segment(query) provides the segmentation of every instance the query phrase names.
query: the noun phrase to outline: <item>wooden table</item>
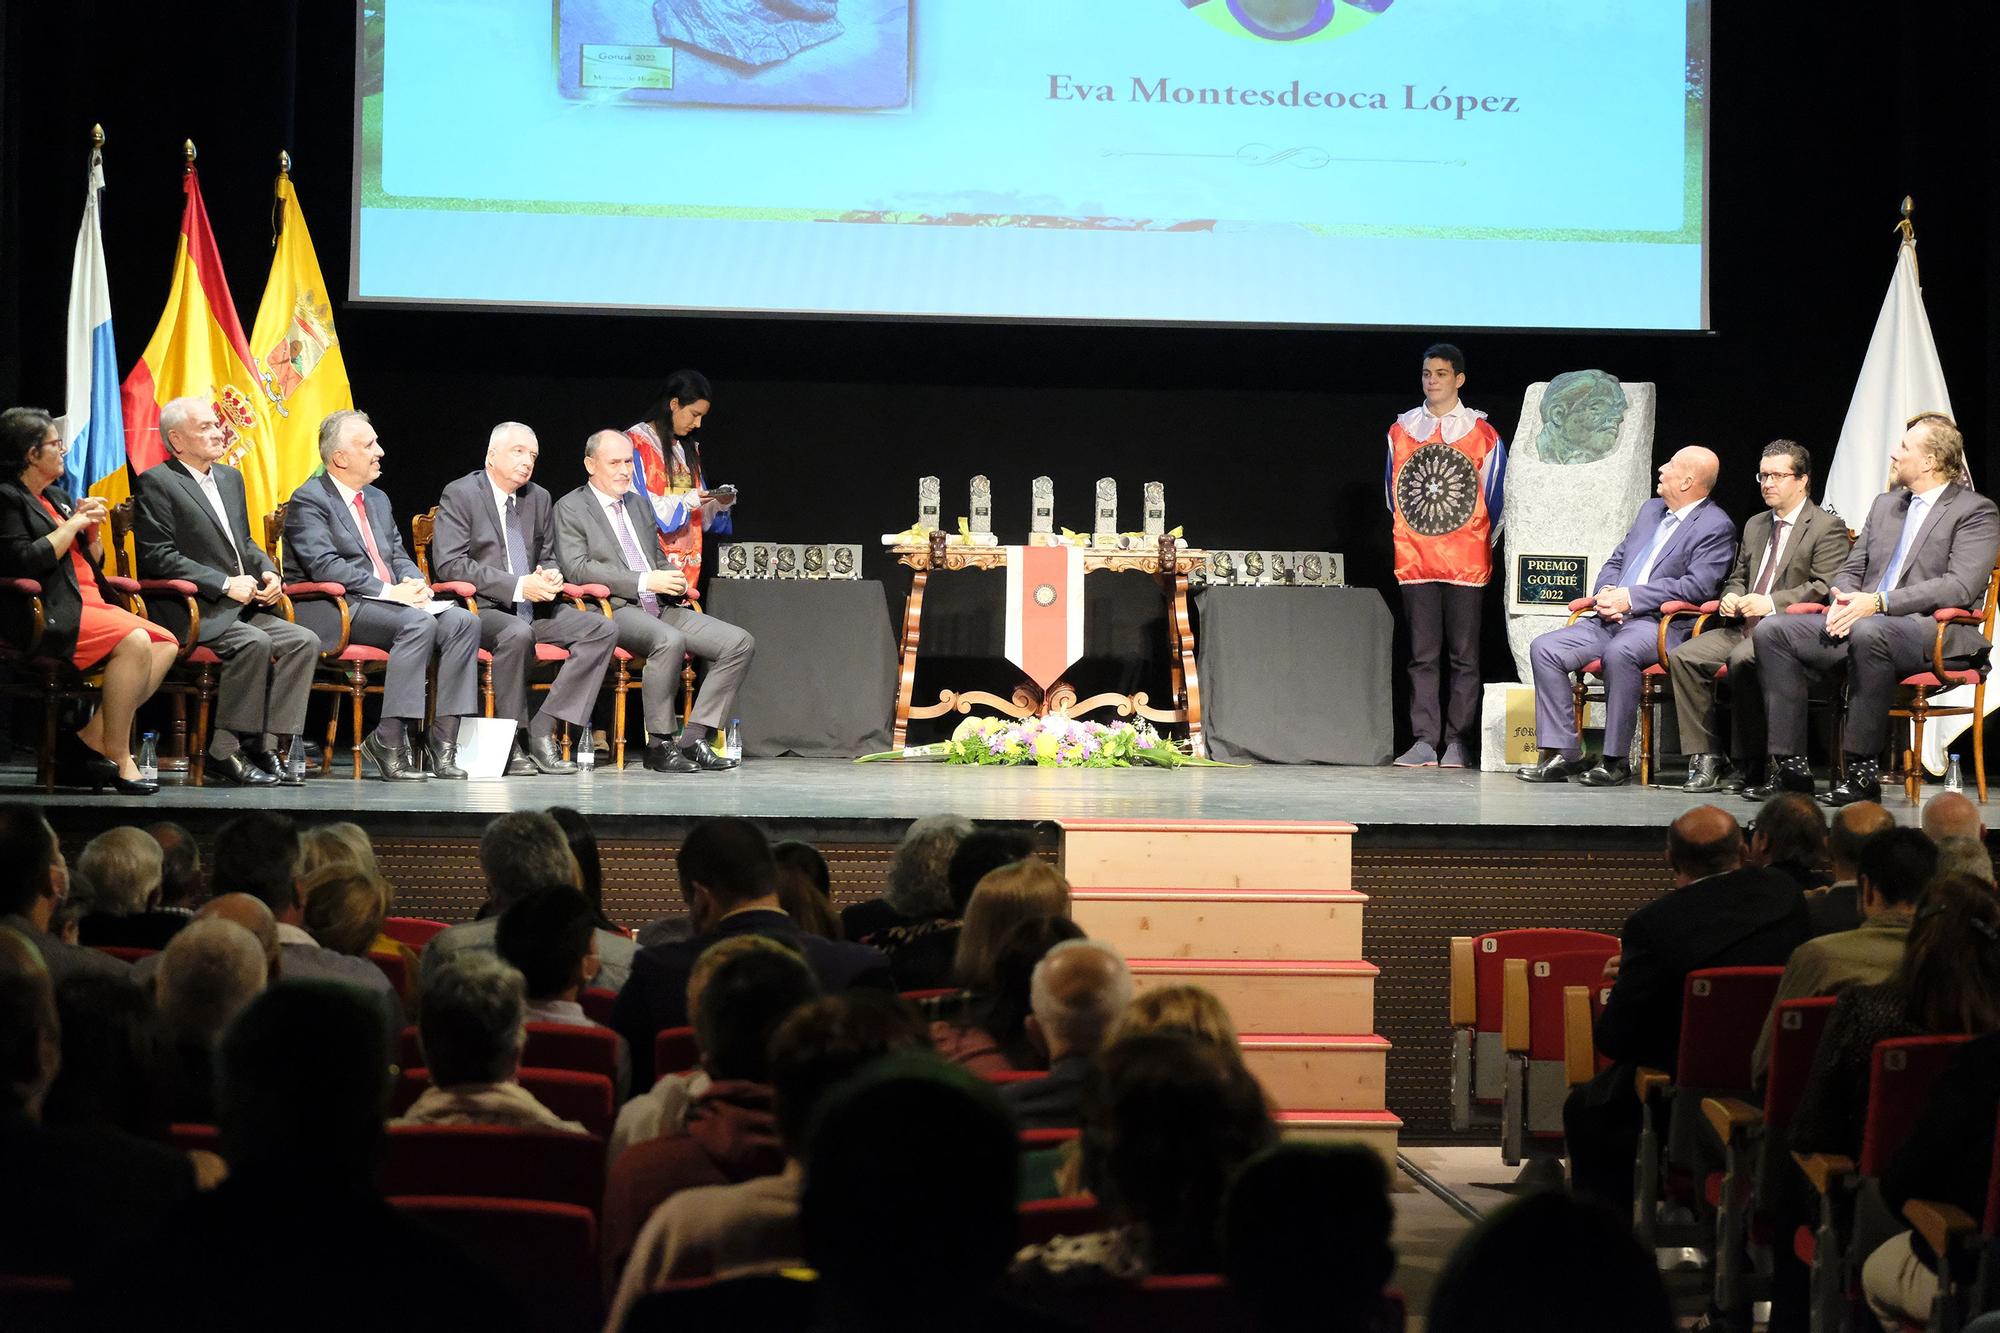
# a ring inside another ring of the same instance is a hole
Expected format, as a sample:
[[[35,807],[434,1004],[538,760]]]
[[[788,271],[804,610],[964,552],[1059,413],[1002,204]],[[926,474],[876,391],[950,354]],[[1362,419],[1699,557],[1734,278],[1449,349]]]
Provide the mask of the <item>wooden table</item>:
[[[1177,548],[1173,537],[1162,537],[1156,549],[1083,548],[1085,574],[1101,571],[1140,571],[1154,576],[1168,602],[1167,628],[1172,698],[1168,708],[1152,708],[1146,694],[1099,693],[1081,700],[1067,680],[1059,680],[1045,692],[1025,678],[1008,700],[985,691],[942,690],[936,704],[912,705],[919,654],[925,586],[932,571],[1004,570],[1009,562],[1007,547],[951,544],[939,530],[926,543],[891,545],[888,554],[915,572],[904,612],[892,745],[904,747],[911,719],[933,719],[953,711],[967,715],[977,703],[1018,719],[1061,710],[1073,716],[1111,706],[1122,717],[1138,716],[1158,723],[1185,724],[1194,754],[1204,754],[1198,669],[1189,609],[1189,574],[1206,566],[1207,552]]]

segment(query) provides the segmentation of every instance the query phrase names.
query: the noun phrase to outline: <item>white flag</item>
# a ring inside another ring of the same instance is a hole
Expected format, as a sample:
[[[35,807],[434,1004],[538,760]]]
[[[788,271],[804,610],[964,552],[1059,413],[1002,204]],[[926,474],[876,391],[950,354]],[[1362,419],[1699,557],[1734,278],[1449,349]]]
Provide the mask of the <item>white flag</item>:
[[[89,161],[84,211],[74,255],[67,320],[66,411],[56,426],[69,447],[63,484],[73,500],[82,499],[100,480],[126,466],[124,430],[99,210],[104,185],[101,152],[93,148]]]

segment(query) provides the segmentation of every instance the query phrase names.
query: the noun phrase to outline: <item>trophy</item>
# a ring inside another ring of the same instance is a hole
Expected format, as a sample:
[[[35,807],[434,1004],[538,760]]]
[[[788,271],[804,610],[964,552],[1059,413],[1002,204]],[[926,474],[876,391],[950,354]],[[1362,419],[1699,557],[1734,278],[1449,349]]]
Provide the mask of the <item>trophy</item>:
[[[772,577],[773,551],[772,544],[767,542],[753,542],[750,548],[750,573],[753,578],[766,579]]]
[[[1098,547],[1115,548],[1117,544],[1117,484],[1115,479],[1106,477],[1098,480],[1095,489],[1095,503],[1092,545]]]
[[[1228,551],[1214,551],[1209,554],[1208,581],[1212,586],[1230,586],[1236,581],[1236,569],[1233,553]]]
[[[828,548],[828,561],[831,577],[841,579],[858,579],[860,575],[860,547],[855,544],[832,544]]]
[[[798,577],[802,554],[802,547],[791,544],[781,544],[776,547],[774,560],[776,575],[779,579],[792,579]]]
[[[827,575],[827,552],[824,545],[807,545],[803,550],[802,569],[802,576],[811,579],[825,579]]]
[[[1267,580],[1274,585],[1289,585],[1297,582],[1297,552],[1273,551],[1263,552]]]
[[[1327,553],[1312,551],[1300,552],[1299,573],[1299,582],[1312,586],[1325,586],[1327,579]]]
[[[1147,482],[1143,490],[1143,532],[1152,541],[1148,544],[1156,546],[1158,539],[1166,532],[1165,517],[1164,486],[1159,482]]]
[[[939,478],[933,476],[926,476],[919,479],[919,492],[917,526],[929,530],[940,528],[940,501],[941,491]]]
[[[1054,528],[1053,519],[1054,492],[1052,479],[1046,475],[1034,479],[1031,485],[1031,514],[1030,545],[1053,545]]]
[[[1266,570],[1263,552],[1253,550],[1240,553],[1238,564],[1240,575],[1239,582],[1247,586],[1263,586],[1266,581]]]
[[[968,531],[971,543],[980,546],[991,546],[998,544],[992,532],[992,500],[990,479],[983,475],[976,475],[971,480],[970,486]]]
[[[720,551],[721,562],[720,577],[745,578],[748,572],[748,550],[742,543],[723,544]]]
[[[1344,574],[1344,553],[1322,553],[1327,562],[1327,581],[1329,586],[1347,587]]]

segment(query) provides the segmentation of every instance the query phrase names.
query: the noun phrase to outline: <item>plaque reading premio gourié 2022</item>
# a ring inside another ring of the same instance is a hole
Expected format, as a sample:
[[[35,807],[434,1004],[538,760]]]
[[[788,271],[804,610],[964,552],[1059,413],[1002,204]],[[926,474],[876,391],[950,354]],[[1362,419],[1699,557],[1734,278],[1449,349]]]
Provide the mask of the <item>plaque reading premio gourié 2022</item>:
[[[1565,606],[1571,601],[1586,595],[1587,562],[1584,556],[1518,554],[1515,600],[1517,604]]]

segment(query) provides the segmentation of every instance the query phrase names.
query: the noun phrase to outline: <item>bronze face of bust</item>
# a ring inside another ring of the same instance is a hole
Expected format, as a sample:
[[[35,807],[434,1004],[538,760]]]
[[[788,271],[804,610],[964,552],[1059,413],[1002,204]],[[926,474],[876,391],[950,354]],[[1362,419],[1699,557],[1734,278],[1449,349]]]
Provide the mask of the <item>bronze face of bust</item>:
[[[1535,440],[1536,453],[1543,462],[1568,465],[1595,462],[1607,457],[1614,447],[1628,402],[1619,380],[1597,369],[1561,373],[1548,383],[1541,400],[1542,427]]]

